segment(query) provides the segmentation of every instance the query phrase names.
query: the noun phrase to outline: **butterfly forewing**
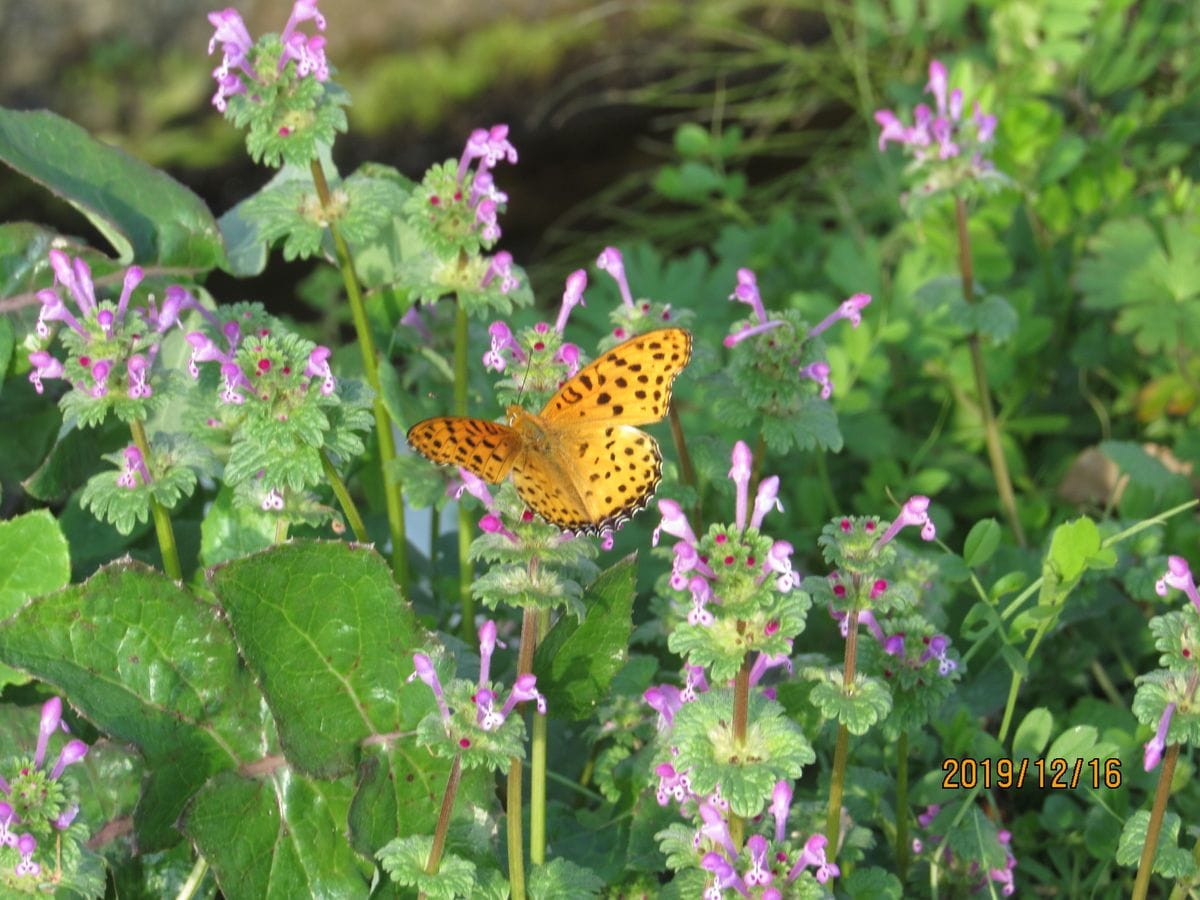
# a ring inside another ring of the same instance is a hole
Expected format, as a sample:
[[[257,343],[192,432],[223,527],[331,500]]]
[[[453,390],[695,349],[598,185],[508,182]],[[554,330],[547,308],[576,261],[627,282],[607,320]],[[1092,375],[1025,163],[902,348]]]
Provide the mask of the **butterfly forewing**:
[[[563,426],[601,421],[630,425],[647,424],[661,420],[668,411],[673,381],[690,359],[692,335],[684,329],[668,328],[645,333],[607,351],[570,379],[551,399],[540,415],[547,422]]]
[[[437,417],[418,422],[407,433],[408,444],[437,464],[462,466],[490,483],[499,483],[509,474],[522,446],[521,436],[507,425],[470,417]]]

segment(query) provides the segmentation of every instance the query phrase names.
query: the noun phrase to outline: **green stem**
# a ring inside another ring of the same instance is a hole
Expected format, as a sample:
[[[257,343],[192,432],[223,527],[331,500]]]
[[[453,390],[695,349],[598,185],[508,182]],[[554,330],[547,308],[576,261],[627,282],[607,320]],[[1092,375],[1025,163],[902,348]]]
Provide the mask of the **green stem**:
[[[170,516],[151,493],[150,500],[150,508],[153,519],[165,573],[173,580],[182,580],[182,570]],[[143,456],[144,463],[148,471],[153,470],[153,458],[147,436],[141,421],[135,419],[129,423],[134,443]]]
[[[369,543],[369,538],[363,520],[344,482],[333,465],[326,452],[322,449],[319,453],[321,464],[329,483],[356,538],[361,543]]]
[[[1025,548],[1026,540],[1019,520],[1013,488],[992,403],[990,387],[978,334],[973,331],[968,338],[968,346],[971,358],[979,409],[983,423],[986,447],[1000,502],[1018,545]],[[966,304],[972,304],[974,300],[973,267],[965,203],[961,197],[955,195],[955,209],[963,295]]]
[[[507,800],[506,813],[509,872],[509,886],[512,900],[525,900],[525,882],[523,840],[523,801],[522,797],[523,773],[521,759],[511,756],[507,784]],[[524,611],[516,677],[531,672],[538,631],[538,615],[536,609],[528,608]]]
[[[373,406],[379,450],[382,481],[392,547],[392,567],[399,586],[407,593],[409,578],[402,486],[395,476],[393,463],[396,458],[396,448],[391,419],[384,404],[375,347],[364,302],[349,248],[340,231],[330,220],[329,228],[334,244],[337,261],[351,309],[353,322],[363,361],[364,374],[374,394]],[[333,209],[329,187],[319,160],[313,159],[310,168],[316,191],[324,208]]]
[[[910,857],[908,787],[909,762],[908,757],[908,731],[902,731],[896,744],[896,762],[897,766],[896,785],[896,851],[898,876],[902,886],[906,883]]]
[[[455,755],[445,789],[434,834],[433,843],[425,868],[425,874],[430,875],[437,874],[449,827],[455,800],[461,777],[461,755]]]
[[[188,900],[195,895],[201,884],[208,869],[208,864],[203,856],[197,858],[187,879],[176,895],[176,900]]]
[[[733,744],[736,752],[740,756],[744,756],[748,726],[748,714],[751,664],[751,659],[748,654],[734,680],[732,720]],[[743,842],[744,830],[744,819],[730,812],[728,817],[731,836],[735,847],[740,851]],[[737,624],[738,633],[743,634],[748,626],[746,622],[739,620]]]
[[[1174,771],[1180,750],[1180,744],[1174,743],[1167,748],[1160,773],[1154,801],[1147,827],[1145,840],[1133,891],[1131,895],[1132,900],[1143,900],[1147,895],[1159,835],[1169,796]]]
[[[836,856],[840,841],[841,809],[848,758],[848,745],[849,731],[843,722],[839,725],[831,774],[830,793],[826,825],[826,833],[831,861]],[[848,694],[852,693],[855,682],[859,609],[856,604],[849,612],[848,627],[844,659],[843,691]]]
[[[472,589],[474,572],[469,556],[469,552],[474,526],[472,513],[465,505],[461,502],[458,507],[459,593],[459,600],[462,618],[462,635],[464,640],[470,642],[474,634],[474,600]],[[457,302],[455,309],[454,368],[454,414],[461,416],[468,415],[468,317],[462,302]]]
[[[535,713],[532,715],[531,744],[530,851],[531,862],[535,865],[544,865],[546,860],[547,758],[548,716]],[[539,611],[538,640],[544,639],[549,627],[549,609]]]

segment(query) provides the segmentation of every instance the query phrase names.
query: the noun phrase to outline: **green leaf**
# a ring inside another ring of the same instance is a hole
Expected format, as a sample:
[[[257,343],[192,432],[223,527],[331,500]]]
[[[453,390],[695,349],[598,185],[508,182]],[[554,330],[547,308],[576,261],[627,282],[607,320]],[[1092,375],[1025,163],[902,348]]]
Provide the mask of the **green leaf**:
[[[140,564],[124,561],[108,566],[84,583],[35,600],[0,625],[0,656],[69,695],[72,705],[99,728],[120,741],[136,744],[147,759],[149,773],[135,817],[139,847],[147,852],[168,846],[179,838],[174,826],[187,798],[214,772],[247,763],[262,756],[262,736],[252,720],[258,703],[248,698],[254,688],[239,660],[228,631],[209,606],[165,576]]]
[[[1093,752],[1098,739],[1098,733],[1096,727],[1089,725],[1080,725],[1071,728],[1064,732],[1054,741],[1046,752],[1046,758],[1051,759],[1063,758],[1070,762],[1087,757],[1093,757],[1097,754]]]
[[[473,896],[477,885],[475,864],[455,854],[443,854],[437,874],[431,876],[424,873],[424,868],[432,849],[433,838],[426,836],[412,836],[394,840],[379,851],[378,856],[384,869],[396,883],[409,887],[414,887],[431,900],[448,900]]]
[[[12,358],[15,341],[14,331],[12,325],[7,317],[0,317],[0,391],[3,387],[3,383],[6,379],[8,368]]]
[[[229,771],[211,780],[189,804],[181,828],[211,866],[223,896],[231,898],[360,897],[368,896],[372,867],[356,855],[343,836],[349,791],[344,782],[317,782],[299,776],[282,765],[265,777],[248,778]]]
[[[974,317],[975,327],[979,334],[997,344],[1006,344],[1015,333],[1019,324],[1018,315],[1006,298],[991,293],[974,305]]]
[[[1181,823],[1180,815],[1168,811],[1163,817],[1160,831],[1157,836],[1153,872],[1169,879],[1190,878],[1197,869],[1189,851],[1177,846]],[[1149,811],[1139,810],[1127,819],[1121,834],[1115,861],[1122,866],[1132,867],[1138,865],[1148,836]]]
[[[70,563],[68,546],[57,522],[47,510],[37,510],[0,524],[0,620],[7,618],[32,597],[58,590],[66,585],[70,578]],[[20,684],[29,680],[23,674],[0,662],[0,690],[6,684]]]
[[[544,865],[532,867],[529,875],[528,894],[534,900],[589,900],[599,896],[606,883],[591,870],[574,864],[563,858],[556,858]]]
[[[103,471],[111,473],[111,467],[104,463],[103,455],[120,450],[129,443],[129,427],[115,419],[111,418],[98,428],[69,428],[59,435],[49,454],[38,468],[22,485],[32,497],[46,502],[59,501],[84,484],[92,476]]]
[[[83,128],[49,111],[17,111],[0,109],[0,160],[40,184],[79,210],[111,242],[122,262],[154,263],[201,273],[227,263],[216,221],[200,198],[165,173],[91,137]]]
[[[269,548],[275,539],[275,517],[235,501],[233,488],[222,486],[201,522],[201,536],[200,559],[202,565],[208,567]]]
[[[632,607],[635,594],[636,556],[631,554],[600,574],[584,594],[586,614],[582,622],[571,616],[563,615],[538,648],[534,660],[534,671],[538,679],[538,688],[546,696],[549,709],[555,717],[581,721],[591,716],[617,673],[625,663],[632,626]]]
[[[1013,757],[1038,757],[1048,744],[1053,726],[1053,716],[1047,708],[1039,707],[1029,712],[1017,728],[1013,738]]]
[[[964,543],[963,558],[967,565],[973,568],[981,566],[990,558],[998,547],[1001,535],[1001,528],[995,519],[982,520],[972,527]]]
[[[229,624],[275,718],[285,755],[303,772],[330,778],[352,770],[360,742],[367,737],[414,729],[430,707],[427,687],[404,682],[413,669],[411,654],[426,640],[410,607],[399,594],[385,561],[372,549],[340,543],[295,542],[217,567],[209,574],[210,585],[227,614]]]

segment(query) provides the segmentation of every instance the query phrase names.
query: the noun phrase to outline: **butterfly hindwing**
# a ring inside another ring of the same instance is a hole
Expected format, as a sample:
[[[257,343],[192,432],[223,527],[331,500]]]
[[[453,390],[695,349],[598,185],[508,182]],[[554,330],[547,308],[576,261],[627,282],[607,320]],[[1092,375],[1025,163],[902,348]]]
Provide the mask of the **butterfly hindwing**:
[[[471,417],[436,417],[418,422],[407,432],[407,440],[412,447],[435,463],[459,466],[468,470],[488,482],[497,483],[503,480],[512,468],[522,447],[521,435],[506,425]]]
[[[647,424],[661,420],[668,411],[673,381],[689,361],[691,352],[691,334],[677,327],[648,332],[633,338],[604,353],[566,382],[551,399],[540,415],[545,420],[564,428],[591,422],[609,422],[628,425]]]

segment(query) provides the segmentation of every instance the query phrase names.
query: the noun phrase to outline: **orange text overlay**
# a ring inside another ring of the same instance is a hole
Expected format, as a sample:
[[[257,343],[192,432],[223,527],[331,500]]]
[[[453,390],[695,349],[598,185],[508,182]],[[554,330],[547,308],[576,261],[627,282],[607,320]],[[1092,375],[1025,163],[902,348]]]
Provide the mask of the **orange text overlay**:
[[[941,765],[943,773],[942,788],[947,789],[1010,789],[1028,786],[1044,789],[1074,790],[1081,788],[1119,788],[1122,783],[1120,759],[1080,758],[1073,760],[1061,758],[1044,759],[974,758],[946,758]]]

